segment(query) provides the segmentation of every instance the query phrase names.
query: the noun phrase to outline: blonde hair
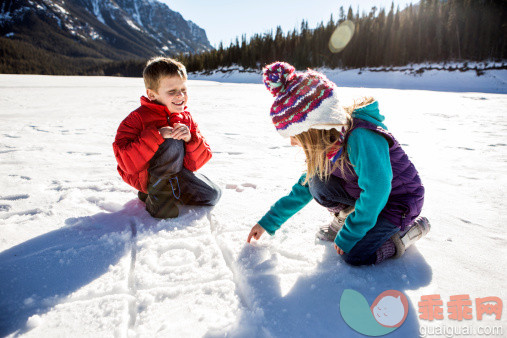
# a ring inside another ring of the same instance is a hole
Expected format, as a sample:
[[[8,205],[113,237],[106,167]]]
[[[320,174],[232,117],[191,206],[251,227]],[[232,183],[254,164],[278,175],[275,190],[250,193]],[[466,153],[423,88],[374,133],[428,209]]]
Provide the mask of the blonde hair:
[[[295,136],[301,145],[306,157],[307,173],[305,183],[315,176],[322,180],[327,180],[331,174],[338,168],[344,177],[347,171],[353,167],[349,159],[346,144],[342,144],[342,153],[333,165],[326,155],[332,151],[337,150],[336,143],[340,137],[340,133],[341,127],[345,126],[346,130],[350,130],[353,126],[352,113],[358,108],[376,101],[371,97],[364,97],[358,100],[355,100],[353,106],[343,107],[347,115],[347,123],[343,125],[335,125],[337,129],[310,129]]]
[[[146,89],[150,89],[156,91],[159,89],[160,81],[162,77],[171,76],[178,76],[182,79],[187,80],[187,74],[185,66],[181,63],[176,60],[166,57],[156,57],[149,60],[146,65],[143,71],[143,77],[145,84]]]

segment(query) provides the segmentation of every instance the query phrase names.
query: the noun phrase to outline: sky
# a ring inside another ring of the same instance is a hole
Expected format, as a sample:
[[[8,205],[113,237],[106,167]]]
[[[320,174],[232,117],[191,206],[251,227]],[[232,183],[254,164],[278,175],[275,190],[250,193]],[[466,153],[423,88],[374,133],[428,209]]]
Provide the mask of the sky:
[[[368,12],[373,6],[389,9],[392,2],[402,10],[408,3],[418,3],[414,0],[348,0],[344,1],[330,0],[300,0],[282,1],[274,2],[270,0],[241,1],[235,0],[160,0],[168,5],[171,9],[180,13],[187,20],[191,20],[206,31],[210,43],[216,48],[221,41],[226,47],[237,37],[246,34],[247,38],[257,33],[261,34],[275,29],[279,24],[285,33],[299,26],[303,19],[307,19],[310,29],[322,21],[328,23],[331,13],[337,19],[340,6],[344,7],[345,13],[351,5],[355,13],[358,7],[362,11]]]

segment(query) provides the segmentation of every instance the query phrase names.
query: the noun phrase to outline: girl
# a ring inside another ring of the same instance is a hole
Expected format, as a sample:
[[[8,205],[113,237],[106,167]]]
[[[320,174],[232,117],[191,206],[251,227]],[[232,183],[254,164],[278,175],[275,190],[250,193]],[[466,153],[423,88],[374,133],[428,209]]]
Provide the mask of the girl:
[[[337,97],[338,88],[322,74],[311,70],[298,74],[292,65],[282,62],[276,62],[265,67],[263,71],[263,81],[275,98],[270,114],[276,129],[282,136],[290,138],[291,144],[302,147],[306,156],[307,171],[303,174],[287,196],[281,198],[251,230],[247,240],[259,239],[266,230],[271,236],[287,220],[313,199],[335,215],[331,224],[320,229],[317,236],[322,239],[332,241],[338,254],[343,256],[346,262],[353,265],[376,264],[388,258],[401,256],[407,247],[427,233],[430,228],[427,218],[419,217],[424,201],[424,188],[417,172],[398,142],[383,123],[384,117],[379,113],[377,101],[367,97],[353,107],[343,108]]]

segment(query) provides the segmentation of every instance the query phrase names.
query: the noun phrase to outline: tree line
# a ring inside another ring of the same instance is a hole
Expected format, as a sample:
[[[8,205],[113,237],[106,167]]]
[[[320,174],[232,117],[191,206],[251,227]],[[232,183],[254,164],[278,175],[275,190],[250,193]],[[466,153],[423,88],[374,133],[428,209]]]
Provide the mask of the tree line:
[[[255,35],[249,39],[244,35],[225,48],[221,43],[218,48],[201,54],[187,54],[169,55],[182,61],[190,72],[205,72],[228,67],[241,67],[245,69],[259,69],[270,62],[279,61],[289,62],[299,69],[323,67],[336,68],[353,68],[402,66],[412,63],[433,62],[503,60],[507,59],[507,0],[421,0],[417,5],[412,4],[402,10],[391,5],[389,9],[372,7],[369,12],[354,11],[350,6],[346,11],[342,6],[326,23],[322,22],[314,29],[308,28],[308,22],[303,20],[299,27],[285,33],[279,26],[273,31]],[[91,57],[84,53],[71,57],[40,49],[26,43],[0,36],[0,73],[26,73],[80,75],[140,76],[146,60],[113,60],[102,57]],[[328,46],[329,40],[336,28],[346,20],[354,23],[354,34],[345,49],[338,53],[333,53]]]
[[[182,54],[177,56],[186,66],[189,71],[209,71],[222,67],[239,66],[249,69],[257,69],[268,63],[279,60],[287,61],[299,69],[310,67],[353,68],[387,66],[401,66],[413,63],[429,62],[501,60],[507,58],[507,2],[503,0],[422,0],[418,5],[410,5],[401,11],[392,4],[389,10],[373,8],[367,13],[354,12],[350,6],[346,12],[341,6],[335,21],[333,14],[327,24],[321,23],[314,29],[309,29],[307,21],[302,22],[299,30],[295,29],[285,34],[279,26],[275,32],[254,35],[249,42],[244,35],[226,48],[221,44],[216,50],[196,55]],[[344,50],[338,53],[332,53],[328,46],[329,39],[336,27],[346,20],[353,21],[355,28],[354,35]]]

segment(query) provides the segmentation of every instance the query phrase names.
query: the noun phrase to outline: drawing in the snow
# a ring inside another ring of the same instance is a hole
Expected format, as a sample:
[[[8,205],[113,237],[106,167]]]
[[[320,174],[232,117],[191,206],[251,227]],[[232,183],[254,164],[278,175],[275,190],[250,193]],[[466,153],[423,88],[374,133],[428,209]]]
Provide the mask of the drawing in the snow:
[[[348,325],[340,314],[340,299],[346,289],[360,293],[369,307],[385,290],[395,290],[406,296],[408,303],[395,319],[407,318],[387,336],[410,337],[442,327],[458,330],[466,326],[500,328],[507,333],[507,321],[488,314],[479,322],[474,299],[495,296],[507,302],[505,287],[507,280],[506,185],[507,78],[505,69],[478,77],[473,73],[450,74],[454,81],[442,82],[445,73],[420,75],[424,90],[417,86],[402,88],[402,75],[393,80],[393,88],[368,88],[369,74],[361,74],[364,85],[345,86],[337,75],[329,77],[336,83],[345,104],[358,96],[371,95],[377,100],[386,123],[417,167],[426,191],[423,213],[431,222],[431,232],[408,249],[401,258],[356,268],[345,263],[331,244],[314,238],[318,228],[332,220],[328,211],[313,201],[285,223],[274,236],[264,235],[259,241],[245,242],[251,228],[278,199],[286,194],[305,169],[304,151],[278,135],[268,114],[273,100],[260,79],[254,83],[242,83],[241,75],[210,81],[190,77],[188,106],[213,152],[213,157],[200,171],[220,187],[223,195],[216,207],[189,207],[182,210],[178,218],[161,220],[150,217],[135,191],[118,177],[112,146],[118,125],[128,113],[137,108],[144,89],[142,78],[71,77],[16,75],[0,75],[0,336],[52,337],[56,336],[181,337],[221,336],[260,337],[363,336]],[[454,295],[470,295],[473,320],[461,321],[450,319],[447,303]],[[439,295],[443,303],[443,319],[430,321],[421,318],[419,303],[427,295]],[[470,84],[482,80],[484,91]]]

